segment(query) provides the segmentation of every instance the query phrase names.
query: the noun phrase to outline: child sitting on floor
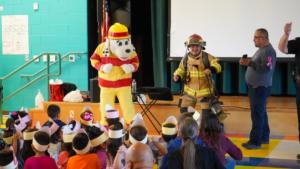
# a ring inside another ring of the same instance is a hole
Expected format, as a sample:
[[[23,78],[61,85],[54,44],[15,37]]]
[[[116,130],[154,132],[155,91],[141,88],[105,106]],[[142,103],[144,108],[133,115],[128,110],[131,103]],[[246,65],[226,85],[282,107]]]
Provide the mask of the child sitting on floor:
[[[54,159],[46,155],[46,152],[49,146],[50,142],[50,129],[46,127],[45,127],[35,133],[33,137],[32,143],[32,147],[35,152],[35,155],[31,157],[28,158],[25,162],[24,169],[38,169],[42,168],[53,169],[57,169],[56,163]]]
[[[90,153],[91,145],[88,135],[86,134],[84,130],[81,129],[76,135],[73,139],[72,143],[73,149],[76,153],[77,154],[69,158],[67,165],[67,169],[101,169],[100,161],[95,153]]]
[[[107,145],[106,143],[108,139],[108,134],[104,131],[102,131],[99,127],[93,126],[92,125],[89,129],[88,134],[91,141],[92,148],[91,152],[96,153],[100,162],[101,162],[101,168],[106,168],[106,161],[107,157],[106,150]]]
[[[74,120],[71,120],[68,125],[66,125],[62,127],[63,139],[62,150],[59,154],[58,160],[57,164],[59,169],[65,169],[67,166],[68,159],[76,154],[72,147],[72,143],[73,139],[76,134],[76,133],[80,128],[81,126],[79,122]]]
[[[60,109],[58,105],[52,104],[48,106],[47,110],[47,114],[49,119],[43,126],[48,126],[50,129],[51,130],[50,135],[50,146],[48,151],[51,157],[55,159],[56,163],[58,161],[58,157],[61,147],[61,127],[65,125],[65,123],[64,122],[60,120]]]

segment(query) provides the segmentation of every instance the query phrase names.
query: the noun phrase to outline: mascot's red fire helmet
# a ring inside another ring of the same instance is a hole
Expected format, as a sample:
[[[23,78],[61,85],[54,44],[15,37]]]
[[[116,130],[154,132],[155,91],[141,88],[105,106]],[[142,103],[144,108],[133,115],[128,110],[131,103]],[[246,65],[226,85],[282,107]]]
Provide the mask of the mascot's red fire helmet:
[[[128,28],[124,25],[119,23],[117,23],[113,24],[109,29],[108,34],[108,39],[112,39],[116,40],[121,39],[126,39],[130,38],[130,36],[128,32]]]

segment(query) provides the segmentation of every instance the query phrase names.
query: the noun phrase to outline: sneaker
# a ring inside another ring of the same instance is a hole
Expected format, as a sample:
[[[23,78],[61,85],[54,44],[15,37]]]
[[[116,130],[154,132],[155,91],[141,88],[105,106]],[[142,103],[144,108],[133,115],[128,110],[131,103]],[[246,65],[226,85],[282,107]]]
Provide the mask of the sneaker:
[[[260,145],[256,145],[249,142],[245,142],[247,143],[242,143],[242,146],[245,148],[250,150],[255,149],[259,149],[262,147]]]

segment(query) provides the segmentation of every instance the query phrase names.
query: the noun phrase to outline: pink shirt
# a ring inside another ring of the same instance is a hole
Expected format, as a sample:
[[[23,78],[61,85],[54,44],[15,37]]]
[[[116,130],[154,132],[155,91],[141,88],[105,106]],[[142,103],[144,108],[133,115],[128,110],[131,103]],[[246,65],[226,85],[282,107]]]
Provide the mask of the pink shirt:
[[[105,150],[98,150],[97,153],[96,153],[100,162],[101,168],[105,169],[106,167],[106,161],[107,157],[106,152]]]
[[[41,156],[39,157],[33,156],[29,158],[25,161],[25,164],[24,169],[42,169],[40,168],[47,169],[57,169],[56,163],[55,163],[54,159],[51,158],[51,157],[44,155],[46,156]]]

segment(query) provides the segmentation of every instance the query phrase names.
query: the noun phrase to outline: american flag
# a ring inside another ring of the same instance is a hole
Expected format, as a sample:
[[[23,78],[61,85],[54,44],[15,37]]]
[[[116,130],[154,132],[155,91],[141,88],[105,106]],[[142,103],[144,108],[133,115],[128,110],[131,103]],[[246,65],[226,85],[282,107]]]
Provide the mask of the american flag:
[[[102,13],[102,17],[101,34],[101,42],[105,42],[106,39],[108,34],[108,30],[110,25],[110,16],[109,18],[110,10],[110,0],[103,0],[102,6],[103,4]]]

